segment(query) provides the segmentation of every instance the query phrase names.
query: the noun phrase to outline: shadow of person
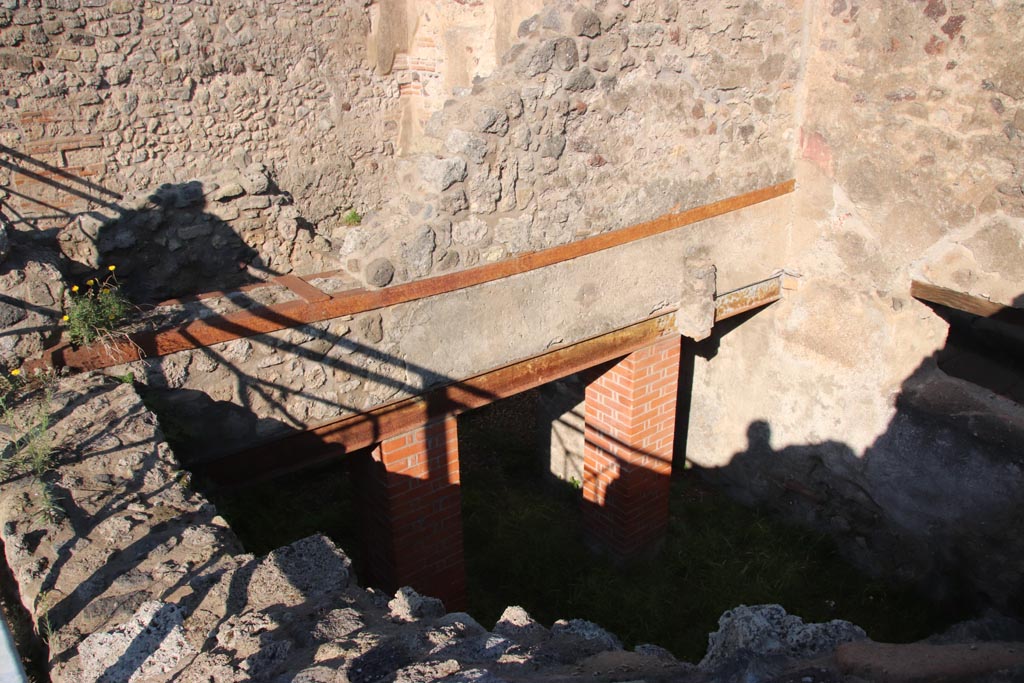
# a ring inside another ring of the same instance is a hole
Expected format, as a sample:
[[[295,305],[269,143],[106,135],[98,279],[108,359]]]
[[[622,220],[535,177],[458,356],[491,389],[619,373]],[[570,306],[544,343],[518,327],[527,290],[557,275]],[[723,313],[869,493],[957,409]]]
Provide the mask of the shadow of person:
[[[701,475],[743,504],[769,508],[800,524],[831,533],[845,557],[869,573],[912,584],[938,604],[964,610],[993,608],[1017,615],[1024,613],[1024,543],[1016,532],[1024,522],[1024,409],[1019,398],[1024,372],[1020,351],[1024,343],[1024,310],[1004,308],[989,316],[938,310],[951,326],[946,345],[924,359],[901,384],[893,415],[883,431],[858,455],[849,445],[835,440],[773,448],[771,426],[760,419],[747,425],[747,447],[721,468],[700,470]]]
[[[259,253],[243,239],[229,221],[244,218],[231,192],[215,186],[206,189],[198,180],[183,183],[162,185],[131,209],[124,210],[120,216],[102,224],[97,233],[94,246],[94,257],[102,270],[113,264],[123,291],[136,304],[155,303],[193,293],[236,287],[259,280],[257,274],[261,272],[272,274],[262,263]]]
[[[771,425],[765,420],[755,420],[747,426],[747,449],[736,454],[727,467],[715,471],[715,478],[729,489],[730,496],[747,505],[759,504],[766,492],[781,497],[780,506],[791,510],[795,499],[808,500],[818,504],[815,517],[825,514],[820,507],[828,502],[830,472],[839,469],[854,477],[863,464],[850,447],[844,443],[832,441],[773,449]],[[803,521],[821,521],[808,519]]]

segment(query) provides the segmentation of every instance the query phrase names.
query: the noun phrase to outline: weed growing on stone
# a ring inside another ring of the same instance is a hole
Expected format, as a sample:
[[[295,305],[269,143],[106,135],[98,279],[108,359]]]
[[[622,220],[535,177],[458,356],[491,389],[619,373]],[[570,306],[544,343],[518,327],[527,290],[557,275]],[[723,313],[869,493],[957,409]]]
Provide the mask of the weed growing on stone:
[[[49,591],[44,591],[37,596],[36,603],[36,613],[41,615],[37,621],[37,635],[45,644],[50,653],[55,651],[54,647],[56,635],[56,631],[53,627],[50,617],[50,610],[53,599],[53,594]]]
[[[122,292],[115,276],[116,266],[110,265],[105,279],[91,278],[81,286],[77,285],[72,286],[70,294],[70,302],[63,318],[69,339],[76,345],[87,344],[110,336],[120,326],[131,311],[131,304]]]
[[[0,453],[0,477],[25,476],[33,478],[39,486],[36,519],[41,522],[52,522],[64,513],[51,483],[46,480],[53,468],[55,458],[53,436],[50,428],[52,419],[50,409],[54,375],[41,373],[26,379],[18,368],[0,381],[0,430],[7,439]]]
[[[351,209],[343,215],[343,220],[346,226],[356,226],[361,225],[362,217],[355,209]]]

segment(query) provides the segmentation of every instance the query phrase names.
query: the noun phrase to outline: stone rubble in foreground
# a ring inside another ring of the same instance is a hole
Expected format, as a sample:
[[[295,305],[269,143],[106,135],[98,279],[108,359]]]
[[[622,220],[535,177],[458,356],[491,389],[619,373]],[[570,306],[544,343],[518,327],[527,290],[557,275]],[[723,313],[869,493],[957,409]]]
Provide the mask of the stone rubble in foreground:
[[[311,536],[258,558],[243,552],[238,539],[210,503],[190,488],[156,422],[131,386],[97,375],[84,375],[55,383],[48,402],[57,465],[50,478],[66,514],[49,524],[40,515],[39,483],[23,476],[0,483],[0,535],[24,605],[49,638],[51,677],[55,683],[174,681],[182,683],[251,681],[371,683],[546,681],[651,681],[822,683],[830,681],[987,681],[994,683],[1024,680],[1024,643],[1000,642],[1020,636],[1011,625],[967,624],[944,640],[900,646],[872,643],[858,626],[842,621],[807,625],[777,605],[741,606],[724,614],[700,664],[683,663],[656,645],[642,645],[628,652],[614,635],[584,620],[561,620],[546,629],[519,607],[509,607],[490,632],[466,613],[446,613],[443,603],[404,587],[393,596],[358,586],[346,555],[323,535]],[[32,418],[31,407],[16,410],[14,423]]]

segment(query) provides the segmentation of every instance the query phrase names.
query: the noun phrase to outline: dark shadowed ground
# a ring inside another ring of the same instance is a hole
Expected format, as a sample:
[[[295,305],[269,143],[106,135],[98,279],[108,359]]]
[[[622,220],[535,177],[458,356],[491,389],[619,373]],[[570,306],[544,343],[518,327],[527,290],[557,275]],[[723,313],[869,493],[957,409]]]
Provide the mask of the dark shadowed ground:
[[[537,454],[533,425],[534,397],[528,393],[459,417],[465,549],[469,582],[469,611],[486,627],[492,626],[507,605],[519,604],[546,625],[560,618],[586,618],[617,634],[627,646],[651,641],[692,662],[701,659],[721,613],[740,604],[779,603],[808,622],[843,618],[861,625],[876,641],[909,642],[940,631],[963,615],[944,614],[909,590],[865,578],[840,558],[830,538],[787,526],[767,512],[744,508],[715,493],[690,470],[674,480],[669,538],[658,557],[622,568],[592,554],[583,543],[578,492],[571,485],[553,484],[544,477],[544,463]],[[344,463],[228,494],[213,494],[213,500],[251,552],[262,553],[320,529],[353,555],[357,568],[360,553],[359,526]]]

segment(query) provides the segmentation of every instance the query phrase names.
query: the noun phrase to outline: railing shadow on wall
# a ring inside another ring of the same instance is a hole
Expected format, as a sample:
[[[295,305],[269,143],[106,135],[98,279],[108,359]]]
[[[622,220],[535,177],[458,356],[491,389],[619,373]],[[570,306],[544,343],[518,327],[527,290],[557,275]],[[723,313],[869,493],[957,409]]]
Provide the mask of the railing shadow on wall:
[[[79,176],[65,169],[47,163],[7,146],[0,144],[0,167],[8,169],[11,173],[22,176],[39,184],[118,213],[123,213],[124,209],[118,202],[123,199],[123,195]],[[33,228],[36,221],[65,220],[68,224],[80,214],[88,212],[74,211],[49,203],[38,197],[14,189],[13,182],[3,190],[23,201],[54,212],[52,215],[27,216],[19,212],[5,199],[0,198],[0,208],[16,217],[16,221],[6,218],[14,227],[20,224]]]
[[[263,458],[254,455],[237,474],[240,480],[264,479],[324,462],[348,458],[350,470],[362,472],[364,484],[379,481],[392,490],[418,489],[431,491],[461,485],[446,464],[455,453],[450,453],[447,439],[432,439],[424,473],[416,477],[386,470],[381,462],[375,461],[364,447],[348,453],[343,445],[328,443],[301,428],[304,418],[289,407],[289,401],[296,400],[323,405],[333,412],[359,414],[362,408],[336,395],[328,397],[242,370],[219,350],[196,343],[197,348],[191,354],[200,354],[230,371],[239,403],[215,402],[200,391],[189,391],[182,400],[179,389],[142,389],[149,402],[160,405],[161,422],[183,418],[167,415],[178,407],[187,409],[185,420],[194,428],[205,421],[205,428],[185,447],[190,452],[179,452],[180,459],[201,474],[205,471],[203,460],[230,445],[231,439],[218,434],[225,422],[222,411],[226,410],[251,426],[273,431]],[[337,357],[298,345],[289,346],[288,355],[331,376],[336,372],[382,388],[394,395],[414,395],[431,388],[418,416],[422,424],[438,423],[468,406],[447,392],[453,386],[485,403],[497,397],[374,347],[319,327],[303,325],[302,330],[334,353],[343,348],[348,357]],[[372,544],[390,544],[390,540],[366,533],[378,522],[364,506],[363,557],[381,554]],[[369,415],[363,440],[368,447],[396,434]],[[257,307],[252,310],[287,329],[300,324],[272,310]],[[252,356],[259,357],[259,350],[276,351],[274,337],[257,336],[245,338],[256,350]],[[256,420],[251,397],[259,397],[276,417]],[[153,377],[160,377],[171,356],[161,356],[148,361]],[[216,328],[241,334],[246,332],[221,317],[209,321]],[[274,444],[288,434],[298,434],[304,438],[288,441],[287,452]],[[368,578],[395,590],[388,577],[376,575]],[[218,481],[224,485],[223,469]],[[390,546],[382,552],[396,552]],[[448,599],[458,600],[456,593]]]
[[[2,190],[23,205],[31,205],[51,213],[20,212],[8,198],[0,196],[0,214],[10,230],[33,232],[45,239],[60,239],[62,256],[70,273],[86,277],[115,264],[126,294],[135,304],[144,305],[195,292],[235,287],[260,281],[279,274],[262,262],[260,255],[230,224],[211,211],[210,189],[197,180],[162,185],[131,202],[123,195],[81,176],[0,144],[0,167],[12,173],[12,181]],[[48,189],[60,197],[70,197],[70,201],[49,200],[31,192],[32,186]],[[27,180],[18,190],[15,175]],[[78,221],[80,229],[68,230]],[[58,227],[42,227],[57,221]]]
[[[5,231],[9,250],[0,266],[0,275],[10,289],[0,295],[3,345],[5,358],[17,355],[15,349],[49,344],[59,333],[57,321],[60,317],[59,285],[53,281],[26,285],[20,283],[24,278],[17,273],[31,268],[40,272],[36,277],[52,280],[60,262],[55,240],[57,234],[83,213],[77,209],[99,206],[112,213],[119,213],[121,195],[68,170],[52,165],[4,145],[0,145],[0,173],[6,180],[0,188],[0,225]],[[43,196],[41,189],[49,190],[54,198]]]
[[[330,351],[321,353],[297,344],[288,346],[288,354],[326,371],[344,372],[346,376],[386,388],[391,395],[415,395],[428,389],[454,385],[487,401],[494,400],[495,395],[460,383],[451,378],[349,337],[300,322],[251,301],[254,315],[289,329],[298,327],[314,341],[325,342]],[[287,435],[304,432],[305,418],[288,406],[288,399],[297,398],[327,407],[338,414],[359,414],[366,407],[345,402],[336,395],[330,398],[282,382],[260,377],[241,369],[220,350],[203,344],[185,331],[183,335],[195,343],[195,351],[227,370],[233,377],[235,395],[239,397],[237,408],[245,413],[253,414],[251,391],[276,413],[276,418],[259,420],[260,432],[268,432],[265,441],[273,442]],[[211,419],[215,431],[223,426],[212,409],[227,407],[228,401],[215,402],[201,391],[188,393],[189,414],[192,419]],[[466,406],[441,394],[424,403],[424,419],[429,422]],[[211,327],[243,336],[249,330],[224,318],[215,317],[208,320]],[[165,364],[173,362],[173,354],[143,361],[153,370],[148,374],[160,381]],[[249,344],[272,352],[279,349],[273,337],[249,336],[244,338]],[[224,452],[225,442],[213,442],[214,451],[204,450],[201,438],[188,445],[192,452],[207,455]],[[367,361],[414,376],[414,381],[402,380],[387,373],[366,366]],[[383,437],[382,430],[371,415],[368,419],[370,433],[367,443],[380,441]],[[328,355],[334,349],[344,349],[345,354],[364,361],[359,363]],[[180,389],[165,388],[163,393],[180,392]],[[246,308],[244,297],[235,300]],[[197,401],[209,404],[197,407]],[[255,428],[258,424],[253,422],[248,426]]]
[[[69,311],[73,296],[68,290],[77,285],[84,294],[88,280],[109,282],[113,267],[117,287],[142,314],[156,303],[180,295],[261,283],[280,273],[265,264],[259,252],[247,243],[233,225],[218,216],[215,186],[205,187],[199,180],[165,185],[131,199],[75,172],[89,169],[63,168],[0,144],[0,171],[5,171],[8,180],[0,190],[0,221],[6,229],[12,253],[0,263],[0,276],[11,276],[4,281],[25,282],[0,295],[0,337],[9,364],[59,341],[62,330],[61,316]],[[42,287],[32,283],[32,277],[46,282]],[[284,195],[274,201],[290,202]],[[269,182],[267,192],[276,189]]]
[[[95,597],[104,593],[126,570],[123,564],[119,566],[109,565],[100,567],[78,584],[78,588],[70,594],[58,596],[49,610],[51,625],[55,632],[73,620]],[[67,506],[65,513],[80,537],[86,537],[103,522],[122,511],[121,504],[114,500],[93,516],[86,516],[68,495],[62,495],[62,502]],[[137,558],[136,563],[141,564],[149,554],[165,543],[182,542],[181,538],[171,537],[165,532],[142,538],[120,552],[120,558]],[[232,575],[228,592],[227,616],[245,604],[252,571],[238,571]],[[410,484],[448,486],[458,486],[457,482],[450,481],[448,470],[431,467],[423,479],[397,475],[395,486],[402,487],[406,479]],[[139,496],[146,474],[145,469],[135,472],[131,481],[121,482],[122,495],[143,504],[149,499],[160,494],[159,490]],[[61,550],[59,557],[46,571],[41,593],[51,590],[57,582],[57,577],[70,558],[72,550],[69,546]],[[196,590],[181,605],[187,614],[198,605],[216,582],[213,576],[195,585]],[[426,406],[424,412],[428,421],[443,418],[453,408],[450,402],[442,400]],[[400,388],[412,389],[412,385],[403,383],[378,373],[366,372],[362,375]],[[94,450],[92,444],[84,442],[77,446],[83,457],[95,457],[108,451],[105,447]],[[397,363],[401,361],[394,357],[349,341],[354,352],[362,351],[377,353],[388,362]],[[239,382],[274,386],[239,373]],[[193,568],[199,573],[212,566],[224,555],[216,555],[209,560],[208,567]],[[439,446],[442,451],[440,458],[433,458],[427,463],[442,462],[446,459],[443,441]],[[209,522],[216,511],[210,508],[208,515],[194,521],[198,523]],[[70,407],[54,415],[54,421],[66,418],[70,412]],[[420,367],[417,371],[421,377],[439,377]],[[356,369],[348,363],[335,362],[335,366]],[[141,639],[132,647],[145,647]],[[213,353],[209,348],[203,351]],[[167,593],[175,592],[173,587]]]

